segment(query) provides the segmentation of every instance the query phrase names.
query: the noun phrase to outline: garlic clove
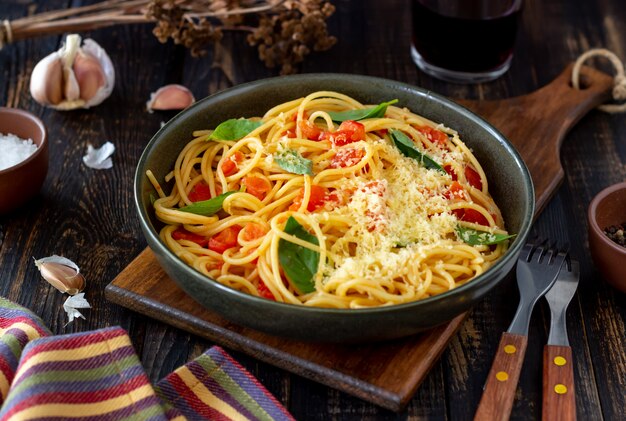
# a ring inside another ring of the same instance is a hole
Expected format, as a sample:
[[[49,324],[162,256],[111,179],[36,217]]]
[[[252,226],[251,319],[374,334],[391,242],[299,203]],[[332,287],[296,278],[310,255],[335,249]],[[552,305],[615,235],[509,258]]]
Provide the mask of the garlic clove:
[[[190,90],[184,86],[177,84],[171,84],[159,88],[156,92],[152,93],[150,98],[146,105],[148,111],[153,113],[153,110],[181,110],[186,108],[195,102],[195,98]]]
[[[75,263],[68,259],[60,256],[53,255],[53,256],[35,260],[35,264],[38,268],[43,278],[59,291],[73,295],[80,293],[86,287],[86,280]]]
[[[115,72],[111,61],[107,54],[94,40],[86,39],[81,47],[81,37],[76,34],[72,34],[67,37],[64,45],[57,51],[44,58],[35,68],[31,77],[31,93],[34,99],[41,104],[60,110],[67,110],[79,108],[88,108],[99,104],[109,97],[113,90],[115,79]]]
[[[80,88],[72,68],[76,57],[80,47],[81,37],[75,34],[73,34],[68,36],[60,54],[63,64],[64,97],[66,101],[75,101],[79,99],[80,95]]]
[[[43,263],[40,268],[41,275],[46,280],[54,287],[63,293],[67,293],[70,295],[74,295],[82,291],[85,287],[85,279],[82,274],[78,273],[72,268],[61,264],[49,262],[50,263]]]
[[[81,97],[81,93],[79,84],[75,76],[74,72],[70,69],[63,68],[64,80],[64,97],[66,101],[76,101]]]
[[[102,67],[96,58],[92,57],[91,55],[80,52],[76,57],[72,67],[74,74],[79,86],[80,98],[86,101],[88,101],[94,97],[100,88],[101,89],[105,84],[105,76]]]
[[[100,86],[93,96],[88,99],[85,99],[85,108],[87,108],[100,104],[111,95],[115,84],[115,72],[113,64],[105,50],[94,41],[90,39],[85,39],[82,48],[82,53],[96,60],[100,64],[102,73],[104,77],[104,84]]]
[[[57,104],[63,100],[63,69],[62,62],[56,52],[42,59],[35,67],[31,75],[30,88],[31,94],[37,102],[44,105]]]

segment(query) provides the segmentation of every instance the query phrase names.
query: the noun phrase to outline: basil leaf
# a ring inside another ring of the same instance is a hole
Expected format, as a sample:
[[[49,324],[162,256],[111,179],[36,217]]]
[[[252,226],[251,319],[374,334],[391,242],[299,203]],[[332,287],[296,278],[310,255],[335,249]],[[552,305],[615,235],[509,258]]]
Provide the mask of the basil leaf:
[[[314,278],[317,272],[320,257],[318,252],[309,249],[282,239],[280,239],[278,249],[280,265],[288,278],[295,288],[301,293],[309,293],[315,291]],[[319,245],[316,237],[308,232],[295,218],[289,217],[285,226],[284,232],[300,239],[316,245]]]
[[[388,102],[384,102],[376,106],[363,109],[342,111],[340,112],[330,112],[328,113],[331,118],[334,122],[342,122],[348,120],[352,120],[356,121],[369,118],[379,118],[384,117],[388,106],[398,102],[397,98],[393,100]]]
[[[210,136],[208,140],[221,140],[232,141],[241,139],[263,124],[261,121],[253,121],[246,119],[230,119],[219,124]]]
[[[516,236],[515,234],[510,235],[504,234],[496,234],[483,231],[479,231],[474,229],[457,226],[456,231],[459,238],[466,243],[470,245],[492,245],[500,243],[512,238]]]
[[[224,202],[225,198],[238,191],[231,191],[219,195],[213,198],[207,200],[201,201],[196,202],[190,205],[177,209],[184,212],[186,212],[206,216],[211,216],[220,211]]]
[[[298,151],[291,149],[287,149],[274,156],[274,159],[281,168],[291,173],[304,175],[305,174],[312,175],[312,161],[303,157]]]
[[[150,193],[149,196],[150,201],[151,205],[155,205],[154,204],[157,199],[156,196],[152,193]]]
[[[446,172],[443,167],[427,155],[417,149],[413,141],[405,134],[401,131],[396,129],[391,129],[390,131],[392,139],[396,147],[406,156],[414,159],[420,162],[421,165],[429,169],[437,170],[445,174]]]

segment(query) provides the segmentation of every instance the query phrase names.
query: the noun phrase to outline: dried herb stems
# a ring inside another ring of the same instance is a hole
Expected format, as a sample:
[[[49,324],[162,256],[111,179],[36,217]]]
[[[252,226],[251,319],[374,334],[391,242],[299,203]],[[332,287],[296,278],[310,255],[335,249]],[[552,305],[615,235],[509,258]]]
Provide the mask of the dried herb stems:
[[[282,74],[294,73],[307,55],[314,51],[327,50],[335,44],[336,38],[328,34],[326,21],[336,10],[328,0],[108,0],[92,5],[42,13],[14,20],[0,20],[0,46],[22,39],[67,32],[78,32],[116,25],[155,22],[153,33],[162,43],[171,40],[190,49],[194,56],[202,55],[210,44],[220,41],[224,31],[248,31],[247,41],[250,45],[257,47],[260,59],[270,68],[280,67]]]

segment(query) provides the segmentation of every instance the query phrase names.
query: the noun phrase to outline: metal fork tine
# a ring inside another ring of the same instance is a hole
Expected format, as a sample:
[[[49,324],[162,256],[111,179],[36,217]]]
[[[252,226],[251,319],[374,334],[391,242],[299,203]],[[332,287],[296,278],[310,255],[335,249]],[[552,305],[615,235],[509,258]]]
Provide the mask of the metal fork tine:
[[[531,255],[534,248],[534,245],[527,243],[526,243],[522,249],[520,253],[520,258],[524,260],[525,261],[529,261]]]
[[[553,257],[556,251],[555,250],[553,247],[551,247],[547,249],[544,255],[544,262],[548,264],[551,264],[553,261]]]
[[[553,261],[549,263],[560,267],[567,266],[566,262],[563,262],[568,257],[568,252],[564,251],[562,251],[554,250],[555,255]]]
[[[519,259],[517,267],[517,279],[521,297],[520,304],[512,322],[507,332],[518,334],[526,335],[531,312],[535,302],[547,292],[555,282],[566,257],[567,253],[562,252],[556,247],[551,247],[547,240],[533,247],[533,252],[528,260]]]
[[[543,257],[545,253],[545,247],[544,249],[545,243],[545,242],[538,246],[537,246],[533,255],[533,257],[536,263],[541,263]]]

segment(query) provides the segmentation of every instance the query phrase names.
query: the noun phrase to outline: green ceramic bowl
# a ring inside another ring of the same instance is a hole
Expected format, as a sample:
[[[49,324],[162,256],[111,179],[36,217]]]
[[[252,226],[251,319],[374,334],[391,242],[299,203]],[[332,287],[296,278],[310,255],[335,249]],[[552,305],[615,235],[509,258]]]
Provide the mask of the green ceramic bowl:
[[[166,272],[178,285],[199,303],[235,323],[274,335],[309,341],[356,343],[392,339],[417,333],[448,321],[469,309],[502,280],[512,268],[529,232],[534,212],[534,192],[530,175],[522,159],[510,143],[494,128],[475,114],[443,97],[410,85],[390,80],[356,75],[334,74],[305,74],[261,80],[237,86],[203,99],[179,114],[160,129],[147,146],[140,159],[135,177],[135,199],[141,225],[148,243]],[[159,238],[158,232],[162,224],[155,218],[150,199],[153,189],[145,174],[149,168],[159,181],[170,171],[178,154],[191,138],[194,130],[213,128],[226,119],[262,115],[273,106],[320,90],[333,90],[349,95],[364,103],[374,104],[398,98],[400,105],[437,122],[441,122],[458,131],[461,137],[472,149],[484,168],[489,180],[490,191],[501,208],[509,231],[517,234],[508,252],[485,273],[459,288],[428,299],[400,305],[356,310],[314,308],[274,302],[231,289],[196,271],[174,255]]]

